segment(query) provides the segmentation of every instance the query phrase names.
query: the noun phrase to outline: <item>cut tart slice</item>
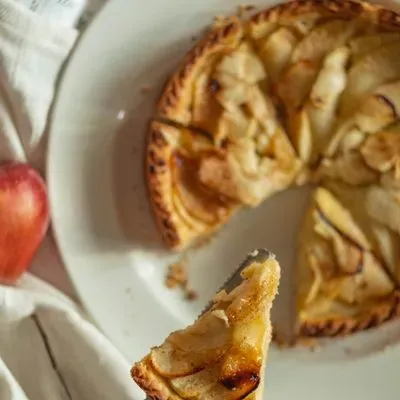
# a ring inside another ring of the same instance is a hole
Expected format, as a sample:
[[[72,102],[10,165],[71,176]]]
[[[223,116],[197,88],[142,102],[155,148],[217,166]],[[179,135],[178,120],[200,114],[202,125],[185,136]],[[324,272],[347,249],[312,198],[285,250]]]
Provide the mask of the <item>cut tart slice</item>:
[[[320,186],[315,192],[312,205],[306,217],[300,238],[298,262],[298,326],[299,334],[304,336],[330,336],[343,335],[376,326],[400,313],[399,294],[396,289],[397,285],[380,254],[375,251],[375,246],[360,227],[351,213],[332,193]]]
[[[267,259],[250,263],[242,272],[243,282],[229,293],[223,291],[217,294],[211,307],[190,326],[185,329],[172,333],[161,346],[153,348],[145,358],[133,366],[131,373],[134,380],[147,394],[149,398],[161,400],[196,399],[212,400],[261,399],[263,391],[263,375],[271,334],[270,309],[277,293],[280,276],[280,267],[271,254]]]

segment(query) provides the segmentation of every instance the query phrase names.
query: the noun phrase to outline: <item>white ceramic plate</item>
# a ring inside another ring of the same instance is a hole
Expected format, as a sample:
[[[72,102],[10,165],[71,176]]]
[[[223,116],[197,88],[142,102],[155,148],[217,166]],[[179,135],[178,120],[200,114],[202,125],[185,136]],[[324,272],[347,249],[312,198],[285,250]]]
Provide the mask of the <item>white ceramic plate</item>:
[[[260,246],[267,247],[277,254],[284,271],[280,297],[275,308],[275,319],[281,324],[285,323],[290,295],[290,269],[293,261],[296,231],[307,200],[307,190],[291,190],[268,200],[260,209],[241,212],[210,244],[189,254],[190,278],[194,288],[200,292],[199,301],[192,303],[182,300],[182,293],[167,290],[163,284],[167,264],[174,258],[162,248],[148,205],[143,176],[143,155],[146,130],[154,102],[165,79],[185,52],[192,46],[193,36],[199,36],[215,15],[233,13],[242,0],[147,0],[141,3],[125,0],[112,0],[104,9],[81,40],[64,76],[52,121],[48,175],[54,226],[62,256],[84,304],[103,330],[130,361],[138,360],[150,347],[159,343],[169,332],[190,322],[219,285],[250,249]],[[383,328],[342,341],[331,341],[318,352],[272,349],[267,370],[266,398],[275,400],[300,399],[360,399],[369,400],[398,398],[400,391],[398,368],[400,349],[396,344],[399,330],[398,324],[390,324]],[[267,6],[269,1],[260,0],[255,2]]]

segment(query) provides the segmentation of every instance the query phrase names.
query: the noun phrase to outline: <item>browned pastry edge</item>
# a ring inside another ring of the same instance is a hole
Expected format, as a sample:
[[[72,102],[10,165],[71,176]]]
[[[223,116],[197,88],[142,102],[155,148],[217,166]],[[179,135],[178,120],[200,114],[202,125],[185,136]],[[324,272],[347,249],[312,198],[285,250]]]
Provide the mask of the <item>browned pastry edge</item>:
[[[234,49],[239,43],[243,35],[243,29],[242,24],[239,19],[232,17],[226,24],[210,31],[193,49],[189,51],[178,69],[170,78],[166,84],[158,104],[157,111],[160,117],[184,124],[188,122],[183,120],[180,116],[186,103],[191,95],[191,87],[193,80],[201,69],[212,56]]]
[[[329,319],[314,321],[302,321],[299,325],[298,335],[302,337],[329,337],[346,336],[346,335],[375,327],[400,315],[400,291],[396,289],[389,298],[377,304],[358,317],[346,317]]]
[[[148,194],[155,218],[161,235],[165,244],[171,249],[176,250],[198,243],[202,238],[211,236],[221,224],[209,225],[193,218],[189,223],[179,213],[174,206],[173,197],[173,179],[171,165],[172,156],[177,146],[182,128],[179,128],[160,122],[155,121],[151,123],[148,137],[145,168],[146,172],[146,179]]]
[[[279,18],[297,15],[312,11],[319,11],[319,12],[333,15],[338,14],[342,17],[354,17],[367,12],[377,24],[383,25],[389,28],[394,27],[398,28],[400,25],[400,14],[377,4],[373,4],[365,1],[339,0],[291,0],[255,14],[249,22],[255,26],[260,25],[266,22],[277,22]]]
[[[172,134],[176,128],[157,122],[151,122],[148,138],[146,160],[146,173],[148,192],[159,230],[166,244],[172,248],[177,248],[181,244],[183,240],[181,233],[182,220],[177,222],[172,203],[171,192],[172,179],[170,165],[170,160],[173,149],[171,144],[167,140],[165,136],[165,130],[170,130]]]
[[[169,385],[165,382],[156,374],[154,372],[149,361],[149,357],[148,356],[141,361],[133,366],[131,370],[131,375],[133,379],[137,384],[140,388],[146,392],[147,396],[154,400],[179,400],[182,398],[177,395],[170,389]]]

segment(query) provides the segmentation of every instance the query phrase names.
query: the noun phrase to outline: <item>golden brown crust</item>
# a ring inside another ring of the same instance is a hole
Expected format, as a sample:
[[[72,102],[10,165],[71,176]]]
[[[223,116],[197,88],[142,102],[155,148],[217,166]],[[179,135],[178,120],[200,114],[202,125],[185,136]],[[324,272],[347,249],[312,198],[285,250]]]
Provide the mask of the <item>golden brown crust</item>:
[[[399,26],[400,20],[400,16],[395,12],[378,5],[363,1],[338,0],[293,0],[282,4],[279,4],[273,7],[258,13],[251,18],[250,24],[254,26],[260,25],[266,23],[277,22],[282,18],[294,16],[310,12],[317,12],[324,16],[334,15],[343,18],[353,18],[361,15],[366,16],[380,24],[388,26]]]
[[[227,24],[210,31],[206,37],[197,44],[185,57],[181,65],[168,81],[164,89],[158,104],[157,111],[159,116],[182,124],[188,125],[189,121],[186,108],[190,105],[192,90],[192,84],[195,78],[202,69],[213,57],[232,50],[237,47],[243,35],[243,30],[241,22],[237,18],[232,18]]]
[[[375,305],[359,317],[347,317],[310,321],[304,321],[300,323],[298,334],[301,336],[312,337],[329,337],[344,336],[375,327],[400,315],[400,291],[396,290],[389,298]]]
[[[181,400],[182,398],[173,392],[169,387],[167,383],[162,380],[154,371],[149,360],[149,357],[146,357],[145,359],[138,363],[133,366],[131,370],[131,375],[134,380],[138,385],[141,388],[146,392],[147,396],[154,400]]]
[[[208,201],[204,207],[199,201],[198,210],[194,204],[192,212],[201,212],[206,207],[210,216],[215,220],[209,223],[195,217],[182,206],[176,209],[178,196],[174,187],[176,180],[173,165],[176,161],[179,148],[179,142],[184,129],[158,122],[151,122],[147,145],[146,164],[146,178],[149,196],[158,227],[165,243],[168,247],[177,250],[190,245],[204,237],[208,237],[222,224],[227,220],[235,208],[232,204],[225,203],[215,195],[215,202]],[[196,187],[196,177],[193,176],[193,186]],[[196,196],[196,192],[186,194]],[[197,190],[201,192],[200,183]]]
[[[149,196],[159,229],[166,244],[172,248],[179,248],[180,245],[186,243],[194,232],[191,231],[176,214],[174,210],[171,191],[172,183],[172,172],[170,166],[170,160],[174,149],[173,140],[179,140],[179,131],[175,128],[159,122],[152,122],[148,138],[146,160],[146,173]]]

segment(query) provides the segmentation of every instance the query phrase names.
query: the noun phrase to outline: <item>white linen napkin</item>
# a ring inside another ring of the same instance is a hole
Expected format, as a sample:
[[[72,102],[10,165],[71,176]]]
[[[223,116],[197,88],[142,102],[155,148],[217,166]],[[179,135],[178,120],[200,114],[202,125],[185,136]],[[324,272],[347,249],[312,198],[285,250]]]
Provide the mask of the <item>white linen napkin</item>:
[[[139,399],[133,395],[138,393],[129,376],[129,364],[99,331],[87,320],[82,312],[66,297],[42,281],[26,273],[17,287],[1,287],[0,295],[0,400],[67,400],[116,399],[120,400]]]
[[[88,320],[75,304],[55,289],[27,273],[15,287],[0,286],[0,400],[73,400],[110,399],[127,400],[136,399],[139,392],[129,377],[129,364],[103,335]],[[83,0],[0,0],[0,162],[11,159],[26,161],[43,170],[46,145],[46,126],[60,72],[78,36],[78,31],[74,26],[86,21],[86,16],[81,14],[86,6]],[[36,261],[43,262],[42,269],[52,269],[54,264],[45,264],[45,258]],[[52,242],[47,240],[46,245],[56,249]],[[52,256],[46,259],[53,263],[56,257]]]

